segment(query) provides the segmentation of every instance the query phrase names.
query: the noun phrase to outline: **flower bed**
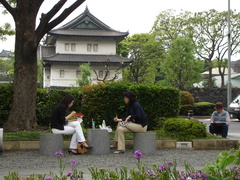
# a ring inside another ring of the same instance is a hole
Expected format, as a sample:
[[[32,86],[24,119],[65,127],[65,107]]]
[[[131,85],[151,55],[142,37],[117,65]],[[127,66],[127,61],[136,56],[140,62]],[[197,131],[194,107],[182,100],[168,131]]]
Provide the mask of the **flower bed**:
[[[166,162],[161,165],[154,164],[151,166],[147,166],[141,162],[144,157],[142,153],[138,150],[134,152],[134,157],[136,161],[137,168],[128,169],[127,167],[122,167],[114,171],[106,169],[100,169],[93,167],[89,167],[88,169],[90,172],[93,180],[144,180],[148,179],[153,180],[214,180],[233,180],[240,179],[240,173],[239,169],[240,159],[240,149],[235,150],[234,149],[222,152],[218,155],[214,164],[207,164],[200,170],[196,170],[192,167],[185,163],[185,171],[177,171],[177,164],[175,160],[171,162]],[[64,154],[60,151],[55,153],[55,157],[56,157],[59,168],[59,172],[58,174],[50,172],[49,175],[36,174],[32,174],[25,178],[20,178],[17,172],[11,172],[6,176],[4,176],[4,180],[84,180],[84,174],[82,171],[78,171],[78,162],[75,160],[71,160],[67,163],[63,161]],[[71,168],[71,171],[67,173],[64,172],[67,165]]]

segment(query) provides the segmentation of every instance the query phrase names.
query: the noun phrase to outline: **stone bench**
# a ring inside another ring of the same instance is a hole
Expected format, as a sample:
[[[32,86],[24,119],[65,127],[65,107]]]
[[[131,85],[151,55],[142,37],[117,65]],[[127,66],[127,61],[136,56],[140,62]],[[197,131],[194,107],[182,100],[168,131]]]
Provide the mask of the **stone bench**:
[[[45,155],[53,155],[57,152],[62,150],[63,148],[63,136],[61,134],[57,134],[49,133],[47,134],[40,134],[40,154]]]
[[[107,130],[101,129],[88,129],[87,132],[87,141],[90,147],[91,145],[93,148],[88,150],[88,154],[109,154],[110,152],[110,139],[109,132]]]
[[[3,152],[3,128],[0,128],[0,154],[4,153]]]
[[[156,133],[154,132],[145,132],[141,133],[134,133],[133,136],[133,149],[134,151],[139,150],[143,153],[148,154],[155,154],[156,152]]]

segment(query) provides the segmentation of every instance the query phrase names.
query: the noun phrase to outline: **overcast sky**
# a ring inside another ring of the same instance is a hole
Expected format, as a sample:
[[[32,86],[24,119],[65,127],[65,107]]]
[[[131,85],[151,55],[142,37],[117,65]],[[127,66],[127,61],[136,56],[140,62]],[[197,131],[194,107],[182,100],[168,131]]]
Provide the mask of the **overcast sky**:
[[[219,11],[228,11],[228,0],[149,0],[145,1],[141,0],[86,0],[83,4],[68,17],[60,26],[66,23],[81,14],[87,6],[90,12],[99,19],[106,24],[112,28],[116,30],[123,31],[129,31],[130,35],[137,33],[146,33],[150,31],[153,25],[157,15],[164,11],[168,9],[181,10],[185,10],[194,12],[199,11],[205,11],[211,9],[215,9]],[[8,41],[0,41],[0,52],[4,49],[14,51],[14,37],[8,37]],[[45,0],[39,13],[46,12],[59,0]],[[10,22],[14,26],[13,20],[11,15],[4,15],[0,14],[0,26],[6,22]],[[235,9],[240,13],[240,0],[231,0],[231,9]],[[65,7],[75,1],[76,0],[69,0]]]

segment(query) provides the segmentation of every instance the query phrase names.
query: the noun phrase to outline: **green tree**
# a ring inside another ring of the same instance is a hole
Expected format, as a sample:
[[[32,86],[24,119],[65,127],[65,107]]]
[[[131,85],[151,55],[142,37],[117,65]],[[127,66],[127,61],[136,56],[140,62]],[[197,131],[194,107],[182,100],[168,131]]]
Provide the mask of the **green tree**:
[[[129,52],[128,45],[126,40],[123,40],[117,44],[116,53],[121,56],[123,57],[127,57],[126,58],[129,56]]]
[[[213,87],[212,80],[212,70],[213,66],[212,62],[214,59],[214,57],[217,57],[219,64],[220,75],[223,77],[224,75],[223,71],[221,71],[222,62],[228,50],[227,39],[228,34],[227,17],[228,12],[219,12],[213,9],[202,12],[195,13],[193,17],[190,21],[194,25],[193,37],[196,47],[196,54],[207,62],[209,74],[208,79],[208,87],[211,88]],[[231,54],[237,51],[239,44],[239,40],[240,36],[238,31],[239,27],[239,14],[232,13],[231,17],[232,21],[233,30],[231,39],[233,48]],[[222,86],[224,83],[224,79],[222,79]]]
[[[10,36],[15,34],[15,31],[12,29],[10,24],[9,23],[5,23],[1,28],[0,26],[0,39],[3,41],[7,40],[7,36],[6,38],[7,35]]]
[[[167,49],[171,44],[173,40],[180,36],[185,37],[189,37],[193,40],[196,54],[200,59],[205,61],[209,72],[208,81],[208,87],[211,88],[213,87],[212,74],[212,67],[213,69],[212,61],[215,57],[219,60],[219,65],[223,64],[220,61],[224,61],[224,59],[228,50],[227,43],[227,38],[228,34],[227,27],[227,12],[219,12],[213,9],[201,12],[193,13],[187,11],[183,11],[178,14],[172,10],[164,11],[158,15],[153,27],[152,32],[158,41],[162,42],[165,49]],[[232,11],[231,16],[231,28],[232,26],[231,37],[232,47],[231,54],[239,53],[240,33],[239,35],[240,22],[239,18],[240,14],[235,11]],[[223,74],[220,70],[220,75]]]
[[[63,21],[70,14],[86,0],[78,0],[72,3],[69,7],[65,9],[57,15],[56,14],[60,11],[67,1],[68,0],[60,0],[54,5],[50,11],[46,13],[42,13],[40,19],[40,23],[36,26],[36,21],[37,15],[42,4],[45,0],[18,0],[15,5],[11,5],[10,1],[6,0],[0,0],[0,2],[12,16],[15,22],[16,35],[15,42],[15,54],[14,75],[14,79],[13,90],[14,90],[12,107],[7,121],[4,125],[4,129],[7,131],[22,130],[29,130],[37,126],[36,111],[37,77],[37,49],[40,41],[44,35]]]
[[[90,76],[91,78],[91,74],[90,63],[84,63],[86,64],[81,64],[79,68],[80,68],[80,73],[81,71],[80,77],[77,78],[77,84],[80,86],[86,85],[90,85],[91,83],[92,82]]]
[[[191,39],[189,38],[179,37],[173,41],[166,55],[166,57],[162,63],[162,70],[165,74],[165,80],[169,82],[172,86],[179,88],[181,90],[187,89],[192,87],[194,82],[195,84],[201,80],[201,71],[203,68],[203,62],[199,60],[194,57],[194,46]]]
[[[129,49],[130,58],[133,59],[133,63],[127,68],[124,71],[124,79],[126,79],[130,81],[131,82],[139,84],[141,83],[154,84],[156,76],[158,66],[159,66],[162,55],[162,48],[160,45],[154,38],[151,34],[147,33],[144,33],[140,34],[135,34],[132,36],[127,38],[126,40],[128,49]]]
[[[167,50],[171,45],[172,41],[176,39],[180,36],[180,37],[184,36],[185,37],[190,36],[191,32],[192,31],[188,31],[191,29],[190,26],[189,20],[192,15],[192,13],[188,11],[181,11],[178,15],[175,10],[171,10],[169,9],[167,10],[162,12],[157,16],[153,26],[151,32],[155,37],[157,41],[161,42],[161,43],[165,50]]]

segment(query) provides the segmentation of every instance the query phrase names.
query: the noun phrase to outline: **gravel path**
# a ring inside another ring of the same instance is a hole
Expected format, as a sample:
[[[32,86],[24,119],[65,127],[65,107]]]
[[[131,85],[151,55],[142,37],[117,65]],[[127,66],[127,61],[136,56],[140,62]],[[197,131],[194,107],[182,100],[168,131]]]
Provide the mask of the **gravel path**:
[[[33,173],[38,174],[47,174],[51,171],[57,173],[59,170],[55,156],[46,156],[39,154],[39,151],[5,151],[0,157],[0,179],[3,179],[3,176],[7,175],[9,171],[17,171],[20,175],[25,176]],[[147,165],[157,164],[160,165],[167,161],[173,161],[173,159],[176,159],[178,170],[184,170],[184,163],[186,162],[191,165],[196,169],[202,169],[207,162],[214,162],[217,155],[223,150],[198,150],[176,149],[165,149],[161,150],[158,150],[155,155],[143,155],[142,162]],[[69,155],[67,151],[64,151],[63,161],[67,163],[66,169],[66,173],[70,171],[69,165],[71,160],[77,160],[79,163],[78,169],[84,172],[84,177],[86,180],[91,179],[90,174],[87,168],[92,166],[94,167],[101,168],[114,169],[117,167],[125,166],[131,169],[131,168],[135,167],[136,160],[134,158],[134,154],[132,150],[127,150],[126,154],[119,154],[99,155]]]

